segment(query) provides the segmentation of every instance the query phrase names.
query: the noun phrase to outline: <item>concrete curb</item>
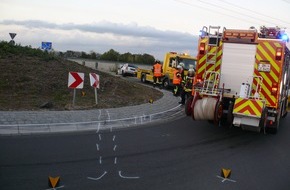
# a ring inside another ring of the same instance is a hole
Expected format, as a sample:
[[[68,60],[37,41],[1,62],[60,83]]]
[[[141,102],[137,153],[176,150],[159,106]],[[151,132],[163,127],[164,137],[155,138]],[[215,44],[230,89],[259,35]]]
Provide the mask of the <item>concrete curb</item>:
[[[152,104],[147,103],[135,106],[131,106],[119,108],[111,109],[88,110],[74,111],[30,111],[8,112],[0,112],[0,135],[17,135],[50,133],[65,132],[82,131],[97,130],[95,131],[104,130],[110,130],[118,128],[123,128],[147,124],[164,120],[169,120],[184,115],[182,107],[178,104],[179,98],[173,96],[170,92],[162,90],[163,94],[163,97]]]

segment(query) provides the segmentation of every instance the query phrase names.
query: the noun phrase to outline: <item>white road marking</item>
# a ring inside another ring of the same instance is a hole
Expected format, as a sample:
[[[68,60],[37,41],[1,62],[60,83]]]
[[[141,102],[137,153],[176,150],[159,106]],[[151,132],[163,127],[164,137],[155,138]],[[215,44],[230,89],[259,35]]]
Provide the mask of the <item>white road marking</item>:
[[[122,175],[122,171],[118,171],[119,177],[123,178],[124,179],[138,179],[141,177],[137,176],[126,176]],[[104,172],[101,176],[97,177],[87,177],[87,179],[96,181],[101,179],[103,177],[109,172],[105,171]],[[99,141],[102,141],[102,136],[100,132],[99,134],[100,128],[100,123],[99,121],[96,133],[98,134]],[[106,110],[107,116],[107,121],[111,122],[111,118],[108,110]],[[140,117],[140,122],[143,123],[143,119],[145,122],[145,113],[144,115]],[[100,151],[100,144],[96,143],[97,152],[98,151]],[[114,163],[116,166],[118,158],[117,155],[114,159]],[[114,153],[115,152],[118,146],[116,143],[113,148]],[[113,135],[112,140],[114,143],[116,139],[116,135]],[[99,163],[102,164],[102,156],[99,156]],[[113,132],[113,129],[111,125],[110,128],[110,132]],[[99,120],[101,115],[101,110],[100,113],[98,117]],[[137,117],[135,117],[135,124],[137,121]],[[151,117],[150,115],[150,119],[151,121]]]
[[[94,180],[96,181],[99,180],[107,174],[107,171],[103,171],[105,172],[99,177],[95,178],[91,177],[87,177],[87,179]]]
[[[110,120],[110,115],[108,110],[106,110],[108,117],[109,122],[111,119]]]
[[[138,179],[141,178],[137,176],[133,177],[124,176],[120,173],[122,172],[120,171],[118,172],[120,177],[124,179]]]
[[[216,175],[218,176],[215,176],[219,178],[223,180],[220,182],[224,183],[226,181],[234,182],[235,183],[237,181],[226,178],[224,178],[220,176]]]
[[[108,110],[106,110],[108,116],[108,120],[110,123],[111,120],[110,115]],[[110,126],[110,132],[112,132],[112,126]]]
[[[101,114],[101,110],[100,108],[99,113],[98,120],[100,120]]]
[[[64,188],[64,185],[61,186],[53,188],[45,189],[48,190],[54,190],[62,188]]]
[[[100,123],[98,123],[98,127],[96,133],[99,133],[100,127]]]
[[[102,156],[100,156],[99,159],[99,163],[102,164]]]

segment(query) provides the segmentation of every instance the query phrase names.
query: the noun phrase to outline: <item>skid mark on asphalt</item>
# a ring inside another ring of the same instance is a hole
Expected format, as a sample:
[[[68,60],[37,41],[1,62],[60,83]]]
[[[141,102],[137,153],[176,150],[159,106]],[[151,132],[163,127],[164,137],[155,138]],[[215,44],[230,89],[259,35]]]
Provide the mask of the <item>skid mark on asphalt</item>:
[[[96,131],[98,143],[97,141],[96,146],[97,151],[99,154],[99,164],[101,165],[103,164],[102,149],[103,151],[102,147],[105,147],[105,139],[104,141],[103,136],[100,132],[101,123],[98,123],[97,131]],[[118,146],[116,142],[117,137],[116,134],[113,133],[113,129],[111,125],[110,127],[110,134],[112,134],[111,141],[113,143],[113,147],[112,150],[114,153],[118,150]],[[127,176],[122,174],[122,171],[116,171],[113,173],[117,173],[118,176],[123,179],[138,179],[141,177],[137,176]],[[101,179],[109,173],[109,171],[102,171],[104,172],[100,175],[96,177],[87,177],[88,181],[89,180],[97,181]],[[107,117],[108,124],[109,122],[110,124],[111,117],[109,112],[108,110],[106,111]],[[115,156],[113,161],[112,164],[117,165],[118,165],[118,158],[119,157]],[[98,117],[99,119],[101,116],[101,111]],[[105,126],[106,124],[107,122],[105,122]]]

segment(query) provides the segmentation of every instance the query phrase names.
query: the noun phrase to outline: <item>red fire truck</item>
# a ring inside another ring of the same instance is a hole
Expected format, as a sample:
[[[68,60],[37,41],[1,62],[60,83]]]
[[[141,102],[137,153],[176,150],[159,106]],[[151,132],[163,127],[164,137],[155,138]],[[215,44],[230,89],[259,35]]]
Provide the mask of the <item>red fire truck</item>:
[[[236,29],[229,29],[213,26],[203,27],[200,33],[198,45],[198,51],[196,69],[196,73],[191,97],[187,100],[185,109],[186,115],[191,115],[194,120],[209,120],[219,125],[232,126],[240,127],[245,130],[271,132],[276,133],[279,127],[280,118],[286,117],[288,104],[289,74],[290,52],[286,45],[289,42],[288,37],[283,29],[276,27],[268,27],[262,26],[259,31],[252,27],[246,30]]]

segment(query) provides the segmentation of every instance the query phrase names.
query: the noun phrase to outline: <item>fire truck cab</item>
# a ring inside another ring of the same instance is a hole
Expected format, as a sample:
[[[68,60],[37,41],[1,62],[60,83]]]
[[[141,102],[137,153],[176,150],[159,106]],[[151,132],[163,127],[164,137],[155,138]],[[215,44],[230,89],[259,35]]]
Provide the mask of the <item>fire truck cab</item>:
[[[283,29],[276,27],[268,27],[262,26],[259,31],[252,27],[246,30],[221,28],[221,27],[210,26],[208,27],[203,27],[200,33],[198,45],[198,51],[195,77],[192,92],[192,97],[187,100],[185,109],[186,115],[191,115],[194,120],[212,120],[216,124],[220,125],[241,127],[242,129],[260,132],[260,131],[276,133],[279,127],[279,120],[287,115],[289,83],[290,80],[289,75],[290,52],[286,45],[289,40]]]

